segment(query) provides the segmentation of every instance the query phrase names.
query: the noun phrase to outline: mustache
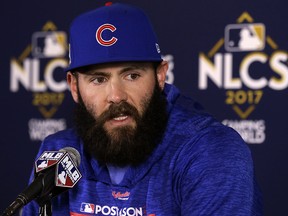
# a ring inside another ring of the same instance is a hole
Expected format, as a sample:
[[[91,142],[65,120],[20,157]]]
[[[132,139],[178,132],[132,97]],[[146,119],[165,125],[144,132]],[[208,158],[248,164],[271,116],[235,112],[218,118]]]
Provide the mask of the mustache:
[[[118,104],[111,104],[108,109],[101,114],[97,119],[97,122],[100,123],[100,122],[104,123],[104,122],[120,116],[124,116],[125,115],[130,116],[136,120],[140,119],[140,116],[137,109],[135,107],[128,103],[124,101]]]

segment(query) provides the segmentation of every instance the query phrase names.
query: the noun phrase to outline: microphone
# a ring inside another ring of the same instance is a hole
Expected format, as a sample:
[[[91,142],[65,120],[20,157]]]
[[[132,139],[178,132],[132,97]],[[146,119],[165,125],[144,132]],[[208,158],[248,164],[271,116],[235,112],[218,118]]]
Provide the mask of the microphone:
[[[36,200],[40,206],[44,204],[52,198],[69,189],[69,188],[73,188],[82,176],[80,172],[77,167],[80,165],[81,158],[79,152],[74,148],[70,147],[66,147],[58,151],[44,151],[41,155],[35,162],[35,177],[33,182],[18,195],[15,201],[11,203],[9,207],[3,212],[1,216],[10,216],[14,214],[19,209],[33,200],[36,199]]]

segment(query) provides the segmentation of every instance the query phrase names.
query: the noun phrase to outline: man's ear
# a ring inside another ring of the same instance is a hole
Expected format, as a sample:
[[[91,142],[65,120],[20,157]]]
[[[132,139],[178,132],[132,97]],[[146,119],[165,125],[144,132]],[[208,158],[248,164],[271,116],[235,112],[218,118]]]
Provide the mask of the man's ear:
[[[166,75],[168,70],[168,62],[166,61],[162,61],[160,65],[158,66],[157,71],[157,77],[159,85],[162,90],[164,89],[164,87],[166,79]]]
[[[66,76],[68,86],[69,86],[71,93],[72,96],[74,101],[77,103],[78,103],[78,91],[77,80],[76,76],[78,75],[74,75],[70,72],[68,72]]]

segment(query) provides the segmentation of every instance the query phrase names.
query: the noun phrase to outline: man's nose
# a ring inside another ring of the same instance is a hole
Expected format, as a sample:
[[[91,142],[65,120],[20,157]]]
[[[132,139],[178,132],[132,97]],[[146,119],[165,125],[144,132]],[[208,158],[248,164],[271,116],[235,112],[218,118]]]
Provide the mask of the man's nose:
[[[125,87],[120,81],[111,81],[109,85],[106,87],[108,88],[107,90],[108,92],[107,99],[109,103],[119,103],[123,101],[126,101],[128,97]]]

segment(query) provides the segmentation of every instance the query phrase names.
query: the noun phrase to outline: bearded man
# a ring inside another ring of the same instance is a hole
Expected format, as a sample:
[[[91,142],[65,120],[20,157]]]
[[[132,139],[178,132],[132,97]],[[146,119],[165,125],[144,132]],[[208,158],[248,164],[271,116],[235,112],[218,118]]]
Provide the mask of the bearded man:
[[[49,136],[43,141],[37,157],[44,151],[55,151],[68,147],[76,149],[81,157],[79,168],[82,177],[75,187],[52,198],[52,210],[53,216],[69,215],[74,216],[94,215],[141,216],[249,216],[262,215],[260,195],[254,180],[253,163],[249,149],[237,132],[223,125],[201,109],[199,105],[190,98],[182,95],[174,85],[165,83],[168,63],[161,58],[161,52],[156,36],[148,19],[143,11],[131,5],[114,3],[83,14],[73,21],[70,31],[70,64],[67,70],[67,80],[73,98],[77,105],[75,113],[75,127]],[[37,215],[39,206],[34,200],[24,208],[23,215]]]

